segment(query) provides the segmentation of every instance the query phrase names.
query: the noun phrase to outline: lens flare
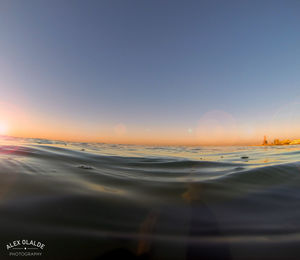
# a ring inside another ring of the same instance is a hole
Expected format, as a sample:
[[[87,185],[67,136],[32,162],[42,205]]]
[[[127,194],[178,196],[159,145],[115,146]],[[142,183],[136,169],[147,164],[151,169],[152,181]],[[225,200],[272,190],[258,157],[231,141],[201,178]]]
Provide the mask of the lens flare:
[[[125,125],[121,123],[117,125],[114,127],[114,133],[118,136],[123,136],[126,132],[127,130]]]
[[[232,115],[224,111],[218,110],[213,110],[204,114],[201,118],[198,125],[196,132],[197,139],[200,144],[208,145],[211,144],[218,145],[231,144],[236,142],[238,134],[236,121]]]

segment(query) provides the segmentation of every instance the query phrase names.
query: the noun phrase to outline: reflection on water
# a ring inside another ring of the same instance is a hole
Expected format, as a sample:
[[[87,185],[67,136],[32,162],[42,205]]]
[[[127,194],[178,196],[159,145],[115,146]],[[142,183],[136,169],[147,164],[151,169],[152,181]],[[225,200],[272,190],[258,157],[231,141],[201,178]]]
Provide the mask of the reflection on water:
[[[41,258],[50,259],[111,259],[115,258],[130,259],[269,259],[299,259],[300,225],[300,165],[298,161],[300,153],[299,146],[277,147],[162,147],[59,142],[47,140],[25,139],[2,139],[0,149],[0,235],[3,245],[0,259],[10,259],[4,246],[7,242],[24,238],[44,241],[46,248]]]

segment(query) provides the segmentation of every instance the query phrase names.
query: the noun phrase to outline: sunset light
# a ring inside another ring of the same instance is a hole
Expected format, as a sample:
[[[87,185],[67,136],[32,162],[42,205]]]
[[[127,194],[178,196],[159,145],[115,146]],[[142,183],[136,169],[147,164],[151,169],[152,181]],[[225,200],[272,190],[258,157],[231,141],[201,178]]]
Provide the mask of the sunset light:
[[[300,259],[300,0],[110,0],[0,0],[0,242],[0,259],[18,259],[57,260],[135,259],[144,260],[274,260]]]
[[[6,123],[5,125],[5,123],[0,121],[0,135],[4,135],[8,134],[8,127]]]

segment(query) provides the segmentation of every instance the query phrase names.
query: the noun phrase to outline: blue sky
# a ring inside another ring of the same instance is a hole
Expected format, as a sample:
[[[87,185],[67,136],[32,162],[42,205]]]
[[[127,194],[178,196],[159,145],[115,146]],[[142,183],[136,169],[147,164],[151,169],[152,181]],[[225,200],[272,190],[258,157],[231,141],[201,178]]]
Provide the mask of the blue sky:
[[[125,125],[128,136],[148,129],[155,131],[155,135],[148,134],[148,139],[155,138],[162,132],[162,136],[171,131],[179,135],[181,131],[198,129],[202,116],[211,111],[222,111],[231,115],[238,126],[249,125],[256,128],[261,125],[282,107],[297,101],[300,94],[300,1],[294,1],[32,1],[10,1],[1,1],[0,16],[1,39],[0,44],[0,79],[1,101],[16,105],[22,108],[30,119],[29,124],[37,128],[47,125],[47,133],[77,131],[81,139],[91,136],[101,141],[102,135],[113,141],[114,135],[109,136],[109,130],[120,124]],[[68,129],[60,129],[63,121],[70,125]],[[92,129],[99,129],[99,134],[94,133]],[[19,132],[14,124],[13,129]],[[34,131],[28,126],[28,131]]]

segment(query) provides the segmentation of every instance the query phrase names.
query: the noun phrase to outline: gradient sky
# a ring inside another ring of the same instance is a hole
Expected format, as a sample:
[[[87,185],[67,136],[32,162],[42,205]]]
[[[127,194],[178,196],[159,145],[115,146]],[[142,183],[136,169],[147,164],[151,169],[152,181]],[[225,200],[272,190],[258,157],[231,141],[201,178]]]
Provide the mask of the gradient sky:
[[[270,138],[300,138],[300,29],[300,1],[173,1],[132,1],[128,0],[88,1],[29,1],[0,0],[0,130],[5,129],[6,134],[18,136],[119,143],[204,144],[223,144],[260,143],[265,133]]]

